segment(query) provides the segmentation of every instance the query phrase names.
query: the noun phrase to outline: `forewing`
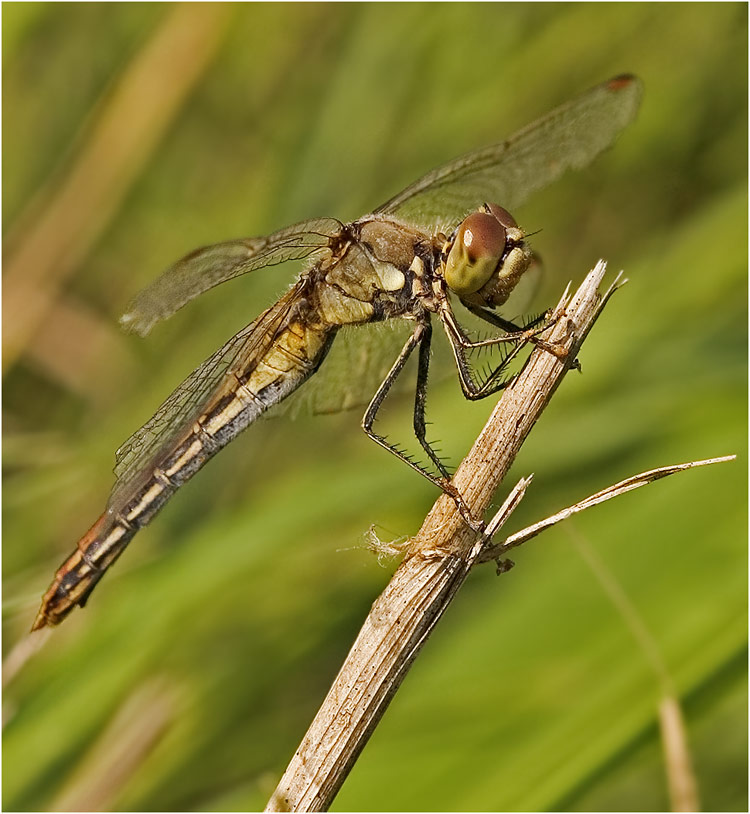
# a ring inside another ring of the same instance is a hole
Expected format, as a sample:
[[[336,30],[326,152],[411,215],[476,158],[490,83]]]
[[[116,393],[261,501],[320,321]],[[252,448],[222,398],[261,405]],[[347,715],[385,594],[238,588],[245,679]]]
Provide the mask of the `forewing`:
[[[468,213],[486,202],[494,202],[512,211],[533,192],[549,184],[570,168],[582,168],[614,142],[619,133],[633,120],[640,104],[642,85],[635,76],[626,75],[613,78],[559,107],[504,141],[469,153],[425,175],[375,211],[379,213],[395,215],[422,227],[450,229]]]
[[[300,295],[301,289],[298,283],[273,306],[262,314],[250,325],[233,337],[190,374],[161,405],[151,419],[138,430],[117,450],[114,471],[116,478],[108,506],[117,506],[132,495],[135,485],[151,475],[152,468],[164,454],[168,453],[175,441],[189,429],[205,409],[214,394],[230,371],[246,369],[263,356],[273,342],[279,327],[284,321]]]
[[[155,281],[136,296],[120,320],[126,328],[145,336],[156,322],[167,318],[192,299],[207,290],[228,280],[264,267],[304,258],[317,251],[325,250],[344,226],[337,220],[332,218],[320,218],[299,223],[264,237],[241,239],[204,247],[191,252],[161,274]]]

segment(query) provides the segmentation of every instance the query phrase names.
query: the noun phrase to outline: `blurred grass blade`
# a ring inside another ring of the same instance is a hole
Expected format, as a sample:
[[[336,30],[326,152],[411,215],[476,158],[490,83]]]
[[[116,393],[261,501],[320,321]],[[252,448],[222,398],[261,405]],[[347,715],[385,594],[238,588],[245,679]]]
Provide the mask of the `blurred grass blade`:
[[[688,746],[681,706],[678,699],[670,695],[663,698],[659,706],[659,720],[667,773],[671,810],[677,812],[692,812],[700,810],[700,805],[696,780],[692,767],[692,762]]]
[[[630,631],[662,687],[662,698],[659,704],[658,714],[662,746],[664,753],[668,788],[672,811],[699,811],[699,802],[697,784],[692,765],[680,702],[674,690],[674,683],[668,667],[658,644],[643,618],[620,583],[585,537],[578,531],[573,523],[568,523],[565,527],[571,541],[592,572]]]
[[[116,712],[98,739],[94,742],[77,767],[73,769],[66,784],[51,804],[50,811],[111,811],[120,794],[147,759],[152,750],[175,718],[175,689],[164,679],[152,678],[140,685],[125,701]]]
[[[186,4],[171,7],[158,30],[131,62],[110,95],[103,99],[75,160],[56,190],[52,191],[44,207],[22,233],[12,236],[13,247],[5,262],[3,290],[3,372],[16,362],[63,286],[117,212],[125,196],[216,53],[230,12],[225,4]]]

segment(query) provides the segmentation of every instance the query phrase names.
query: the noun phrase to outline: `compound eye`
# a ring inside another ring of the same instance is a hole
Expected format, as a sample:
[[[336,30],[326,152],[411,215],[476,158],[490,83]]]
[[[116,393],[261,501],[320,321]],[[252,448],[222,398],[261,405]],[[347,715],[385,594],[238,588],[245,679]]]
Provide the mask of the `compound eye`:
[[[480,212],[468,216],[460,225],[446,262],[445,279],[449,287],[461,297],[476,292],[488,282],[497,268],[506,248],[506,230],[498,218],[491,214]]]
[[[493,203],[487,203],[485,206],[486,210],[492,215],[507,229],[518,228],[518,224],[510,213],[505,208]]]

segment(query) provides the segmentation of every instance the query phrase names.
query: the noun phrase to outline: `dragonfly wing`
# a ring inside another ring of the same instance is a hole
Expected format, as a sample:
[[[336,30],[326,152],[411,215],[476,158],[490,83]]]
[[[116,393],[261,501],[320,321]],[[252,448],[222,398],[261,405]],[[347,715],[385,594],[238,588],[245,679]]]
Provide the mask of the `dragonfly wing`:
[[[326,250],[344,226],[338,220],[331,218],[320,218],[299,223],[264,237],[240,239],[200,248],[187,255],[166,270],[155,281],[136,296],[120,320],[125,327],[141,335],[146,335],[155,323],[170,316],[192,299],[207,290],[226,281],[267,266],[279,264],[289,260],[299,260],[316,252]]]
[[[226,377],[234,377],[234,371],[252,367],[254,360],[261,360],[272,345],[279,330],[302,295],[301,283],[297,283],[287,294],[213,354],[189,375],[160,406],[154,415],[117,450],[114,471],[116,479],[109,501],[110,508],[119,506],[130,497],[139,483],[151,476],[153,468],[164,454],[168,454],[176,440],[192,427],[216,392],[221,390]]]
[[[634,76],[618,76],[597,86],[559,107],[506,140],[469,153],[428,173],[377,209],[378,213],[394,215],[426,228],[451,229],[468,213],[486,202],[495,202],[512,211],[534,191],[547,186],[569,168],[582,168],[614,142],[617,136],[636,115],[642,94],[642,83]]]

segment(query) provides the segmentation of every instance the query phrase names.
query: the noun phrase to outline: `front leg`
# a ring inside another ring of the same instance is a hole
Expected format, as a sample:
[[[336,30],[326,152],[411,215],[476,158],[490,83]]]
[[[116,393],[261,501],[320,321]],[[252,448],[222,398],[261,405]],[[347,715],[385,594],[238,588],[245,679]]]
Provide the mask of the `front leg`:
[[[478,342],[470,341],[456,320],[451,310],[447,306],[438,312],[451,347],[459,376],[459,380],[464,396],[470,400],[480,400],[505,388],[511,380],[498,379],[501,373],[519,353],[529,339],[528,332],[524,331]],[[503,342],[512,342],[514,346],[482,384],[476,383],[467,358],[467,350],[497,345]]]
[[[487,309],[462,301],[462,303],[470,312],[484,321],[507,332],[505,336],[494,340],[486,340],[490,344],[499,341],[527,340],[559,358],[563,358],[568,352],[556,345],[539,338],[538,334],[544,331],[555,322],[555,314],[550,310],[543,313],[530,322],[523,328]],[[468,347],[481,347],[483,343],[469,343]]]
[[[461,300],[461,303],[467,310],[484,321],[502,330],[511,335],[515,334],[520,336],[532,329],[544,323],[542,330],[549,326],[551,313],[549,310],[540,315],[523,327],[515,324],[514,322],[507,320],[490,310]]]

